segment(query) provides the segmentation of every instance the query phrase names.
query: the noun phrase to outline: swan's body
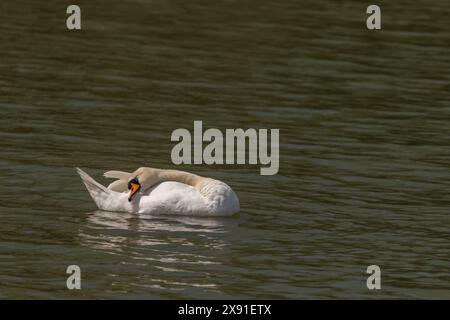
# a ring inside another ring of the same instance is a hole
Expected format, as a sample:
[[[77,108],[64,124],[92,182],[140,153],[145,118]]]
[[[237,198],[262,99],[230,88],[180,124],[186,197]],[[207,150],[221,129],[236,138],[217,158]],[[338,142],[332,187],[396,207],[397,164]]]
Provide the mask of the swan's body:
[[[129,173],[117,171],[109,171],[104,174],[105,177],[118,179],[105,188],[81,169],[77,168],[78,173],[98,208],[102,210],[134,213],[155,214],[198,215],[221,216],[232,215],[240,210],[239,200],[231,188],[226,184],[218,180],[202,177],[182,171],[172,170],[164,170],[149,168],[140,168],[133,173]],[[131,201],[128,200],[127,183],[133,177],[138,177],[142,187],[141,194],[137,194]]]

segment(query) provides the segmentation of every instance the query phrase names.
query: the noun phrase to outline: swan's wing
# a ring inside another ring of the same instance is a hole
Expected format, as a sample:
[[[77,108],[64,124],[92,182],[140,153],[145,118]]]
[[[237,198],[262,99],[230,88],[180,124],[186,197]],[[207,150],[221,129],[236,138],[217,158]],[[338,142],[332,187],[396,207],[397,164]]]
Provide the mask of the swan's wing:
[[[128,180],[117,180],[113,182],[108,186],[108,190],[109,189],[113,191],[120,192],[125,192],[128,190],[127,181]]]
[[[167,181],[159,184],[150,189],[147,195],[142,196],[139,207],[139,213],[164,214],[192,215],[203,214],[208,214],[208,209],[202,196],[194,187],[182,183],[171,181]]]
[[[212,179],[207,179],[203,184],[200,192],[195,188],[189,185],[173,181],[169,181],[163,182],[153,187],[140,198],[139,209],[138,213],[163,214],[190,215],[219,216],[228,216],[234,214],[240,210],[239,200],[231,188],[223,182]]]
[[[108,171],[103,174],[104,177],[108,178],[112,178],[121,180],[125,180],[127,181],[132,175],[133,174],[121,171],[117,171],[113,170],[114,171]]]

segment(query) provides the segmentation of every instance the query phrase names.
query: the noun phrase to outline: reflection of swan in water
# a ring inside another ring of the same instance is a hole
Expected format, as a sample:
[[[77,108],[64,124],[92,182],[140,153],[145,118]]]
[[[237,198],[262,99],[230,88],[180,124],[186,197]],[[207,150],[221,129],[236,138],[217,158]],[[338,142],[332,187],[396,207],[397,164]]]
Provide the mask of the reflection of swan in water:
[[[206,233],[220,233],[225,231],[221,228],[225,225],[221,219],[201,217],[203,218],[193,217],[175,216],[167,218],[152,216],[143,216],[130,213],[122,213],[97,210],[89,214],[88,221],[96,228],[101,228],[125,230],[142,232],[151,231],[187,232]]]
[[[98,210],[86,214],[86,223],[81,226],[78,235],[78,239],[81,245],[87,247],[93,251],[92,259],[99,259],[99,264],[106,264],[107,272],[115,275],[113,282],[126,282],[125,287],[140,291],[143,287],[148,293],[154,290],[159,293],[162,289],[165,294],[170,294],[171,290],[178,292],[185,289],[198,288],[214,291],[219,286],[215,281],[215,277],[204,276],[222,264],[223,250],[228,249],[228,242],[224,236],[228,232],[228,228],[239,223],[239,219],[229,218],[206,218],[175,216],[145,216],[134,214],[103,211]],[[123,279],[116,276],[118,274],[125,274]],[[106,253],[110,258],[102,258]],[[107,263],[113,260],[113,265]]]
[[[224,228],[225,224],[233,223],[233,218],[217,218],[174,216],[169,217],[153,216],[144,216],[131,213],[121,213],[98,210],[88,213],[87,220],[88,221],[87,228],[80,235],[84,244],[99,249],[116,251],[117,250],[123,252],[130,249],[154,245],[167,245],[171,244],[192,245],[197,245],[204,246],[205,249],[212,248],[219,249],[226,246],[226,242],[217,235],[227,232]],[[194,242],[201,238],[201,243],[195,244]],[[123,233],[123,231],[128,232],[132,232],[134,234]]]

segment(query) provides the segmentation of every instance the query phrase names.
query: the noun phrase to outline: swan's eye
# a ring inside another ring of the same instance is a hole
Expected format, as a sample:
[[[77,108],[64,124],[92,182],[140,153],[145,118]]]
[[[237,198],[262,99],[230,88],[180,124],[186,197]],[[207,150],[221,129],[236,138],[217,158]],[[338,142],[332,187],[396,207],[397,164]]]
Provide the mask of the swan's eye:
[[[131,182],[128,182],[127,186],[128,188],[129,191],[132,187]]]

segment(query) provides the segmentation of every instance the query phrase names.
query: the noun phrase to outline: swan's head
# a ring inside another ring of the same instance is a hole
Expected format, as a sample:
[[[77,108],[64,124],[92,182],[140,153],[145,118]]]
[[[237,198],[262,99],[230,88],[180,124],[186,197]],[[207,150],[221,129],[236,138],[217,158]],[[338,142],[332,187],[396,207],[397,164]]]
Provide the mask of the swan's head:
[[[134,178],[129,181],[128,182],[128,190],[130,190],[128,201],[131,202],[136,193],[141,189],[141,185],[138,180],[137,178]]]

